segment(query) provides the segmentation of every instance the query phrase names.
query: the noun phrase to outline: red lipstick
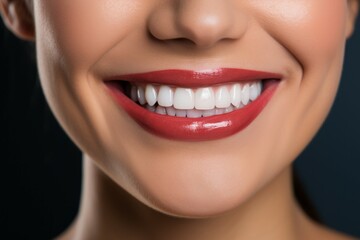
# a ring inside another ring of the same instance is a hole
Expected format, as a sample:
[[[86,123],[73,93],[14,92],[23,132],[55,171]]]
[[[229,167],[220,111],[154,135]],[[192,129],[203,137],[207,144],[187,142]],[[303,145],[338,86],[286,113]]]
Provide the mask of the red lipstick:
[[[166,70],[135,74],[131,74],[111,77],[104,81],[110,94],[118,105],[123,109],[142,127],[146,130],[156,135],[170,139],[186,141],[202,141],[219,139],[227,137],[239,132],[248,126],[259,114],[270,100],[283,76],[276,73],[271,73],[259,71],[228,68],[221,68],[221,69],[201,71],[177,70]],[[194,118],[176,117],[154,113],[139,105],[126,96],[124,92],[119,87],[118,81],[137,82],[170,85],[193,88],[196,87],[210,86],[222,83],[259,81],[262,80],[264,84],[264,89],[261,95],[254,101],[244,107],[229,113],[207,117]]]
[[[218,69],[213,69],[200,71],[196,71],[180,70],[176,69],[157,71],[144,73],[123,75],[117,76],[113,76],[105,80],[125,80],[131,82],[140,82],[160,84],[172,85],[191,88],[198,87],[210,86],[218,84],[225,83],[260,80],[267,79],[279,79],[283,77],[279,74],[259,71],[240,69],[226,68],[222,68]]]

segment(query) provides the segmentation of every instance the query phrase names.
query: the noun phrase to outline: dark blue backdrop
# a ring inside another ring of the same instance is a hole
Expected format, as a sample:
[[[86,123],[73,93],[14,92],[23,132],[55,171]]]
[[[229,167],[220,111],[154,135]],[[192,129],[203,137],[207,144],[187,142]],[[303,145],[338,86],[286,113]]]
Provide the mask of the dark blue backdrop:
[[[12,236],[8,239],[50,239],[65,229],[77,212],[80,189],[81,171],[80,153],[63,132],[54,119],[45,102],[37,80],[32,47],[15,38],[0,25],[0,35],[1,127],[1,174],[4,178],[1,194],[5,202],[0,209],[1,231],[2,236]],[[334,228],[360,237],[360,102],[357,98],[360,87],[360,27],[358,23],[357,31],[348,44],[343,79],[335,104],[327,121],[311,144],[296,162],[296,168],[324,222]]]
[[[310,145],[296,161],[295,165],[298,170],[302,180],[313,202],[326,224],[334,228],[360,237],[360,124],[360,101],[358,92],[360,88],[360,21],[358,21],[357,30],[352,38],[348,41],[343,76],[337,98],[330,114],[326,122]]]

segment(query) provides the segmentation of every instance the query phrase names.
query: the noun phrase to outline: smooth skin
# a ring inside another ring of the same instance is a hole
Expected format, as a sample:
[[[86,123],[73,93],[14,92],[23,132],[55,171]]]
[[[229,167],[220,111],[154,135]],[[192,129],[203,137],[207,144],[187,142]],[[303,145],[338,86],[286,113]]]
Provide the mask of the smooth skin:
[[[358,9],[358,1],[354,0],[271,0],[101,0],[0,0],[1,12],[6,25],[20,38],[36,42],[37,58],[41,82],[47,101],[60,124],[84,154],[84,182],[80,212],[73,224],[59,239],[253,239],[352,239],[314,223],[305,215],[293,197],[291,164],[316,133],[329,112],[339,84],[346,41],[352,34]],[[152,135],[139,126],[121,109],[113,101],[105,89],[103,81],[107,76],[167,69],[183,69],[196,70],[215,69],[221,67],[252,69],[279,73],[284,76],[273,98],[255,121],[244,130],[228,138],[212,141],[190,142],[173,141]]]

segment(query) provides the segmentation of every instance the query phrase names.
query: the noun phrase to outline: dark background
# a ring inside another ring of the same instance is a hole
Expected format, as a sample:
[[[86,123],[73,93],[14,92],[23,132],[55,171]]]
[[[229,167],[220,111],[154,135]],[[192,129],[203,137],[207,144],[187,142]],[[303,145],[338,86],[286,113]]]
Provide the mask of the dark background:
[[[34,46],[19,40],[6,30],[0,20],[0,97],[1,117],[0,134],[1,138],[0,153],[1,199],[5,200],[0,206],[0,239],[51,239],[65,229],[71,222],[77,213],[80,193],[81,169],[81,154],[59,127],[45,102],[40,88],[35,65]],[[295,167],[311,199],[324,223],[338,230],[360,237],[360,103],[359,99],[360,81],[360,23],[357,24],[357,31],[348,43],[343,76],[336,102],[328,119],[316,137],[295,163]]]

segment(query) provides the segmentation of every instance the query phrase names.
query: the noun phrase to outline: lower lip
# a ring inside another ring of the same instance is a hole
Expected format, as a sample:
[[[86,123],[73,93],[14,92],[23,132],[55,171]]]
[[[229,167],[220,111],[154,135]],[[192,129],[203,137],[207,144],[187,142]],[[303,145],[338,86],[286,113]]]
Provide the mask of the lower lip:
[[[141,126],[146,130],[158,136],[169,139],[187,141],[199,141],[214,140],[224,138],[230,136],[239,132],[246,128],[250,123],[254,121],[270,100],[275,92],[277,88],[279,81],[270,81],[265,84],[263,93],[253,102],[240,109],[227,113],[208,117],[194,118],[176,117],[157,114],[146,109],[131,100],[118,88],[116,83],[110,81],[105,83],[110,94],[114,98],[116,103],[123,109]]]

